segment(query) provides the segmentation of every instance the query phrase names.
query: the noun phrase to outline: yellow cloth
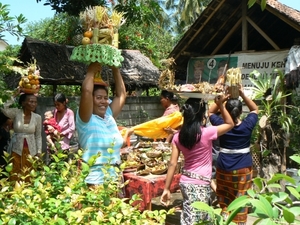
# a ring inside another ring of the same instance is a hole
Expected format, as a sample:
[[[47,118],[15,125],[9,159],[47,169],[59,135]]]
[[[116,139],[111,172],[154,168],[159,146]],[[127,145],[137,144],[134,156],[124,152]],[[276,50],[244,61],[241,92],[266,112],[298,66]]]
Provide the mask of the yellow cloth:
[[[169,134],[163,129],[169,127],[173,129],[175,129],[182,125],[183,121],[183,118],[181,113],[177,111],[173,113],[166,116],[163,116],[159,118],[137,125],[133,127],[134,131],[134,134],[141,136],[156,139],[166,138]],[[126,132],[126,129],[122,129],[121,133]]]

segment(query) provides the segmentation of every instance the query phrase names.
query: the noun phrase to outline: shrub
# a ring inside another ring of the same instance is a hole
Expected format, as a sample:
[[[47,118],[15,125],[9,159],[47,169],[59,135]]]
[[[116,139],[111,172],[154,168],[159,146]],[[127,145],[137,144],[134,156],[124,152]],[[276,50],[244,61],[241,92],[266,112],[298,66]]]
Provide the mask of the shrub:
[[[268,180],[259,177],[253,178],[254,187],[252,190],[248,190],[248,195],[242,196],[236,199],[228,206],[227,210],[231,212],[231,213],[226,222],[221,215],[221,208],[214,209],[206,204],[201,202],[196,202],[192,205],[197,209],[207,211],[215,225],[219,225],[236,224],[231,222],[240,209],[244,207],[250,207],[252,212],[250,215],[257,218],[254,224],[269,224],[276,225],[299,224],[300,206],[299,208],[300,200],[300,183],[297,184],[294,178],[288,176],[283,174],[275,174]],[[283,191],[279,182],[283,180],[291,184],[286,186],[286,190]],[[300,165],[300,155],[295,155],[290,158]],[[208,223],[204,221],[197,224],[205,224]],[[300,171],[298,171],[298,176],[300,175]]]
[[[165,220],[167,212],[165,210],[155,211],[146,211],[140,212],[137,207],[130,204],[139,199],[137,195],[133,196],[132,199],[120,198],[117,195],[119,188],[119,183],[108,179],[102,186],[89,187],[84,181],[95,158],[91,158],[88,163],[81,162],[80,169],[79,164],[82,154],[82,149],[71,158],[61,150],[52,155],[52,161],[49,165],[45,165],[42,160],[37,157],[28,157],[33,164],[33,168],[28,176],[30,177],[30,182],[24,182],[25,177],[21,177],[20,181],[13,183],[7,178],[0,179],[0,224],[55,224],[59,225],[70,224],[137,224],[163,224]],[[11,163],[9,163],[5,170],[0,169],[0,172],[8,176],[11,169]]]

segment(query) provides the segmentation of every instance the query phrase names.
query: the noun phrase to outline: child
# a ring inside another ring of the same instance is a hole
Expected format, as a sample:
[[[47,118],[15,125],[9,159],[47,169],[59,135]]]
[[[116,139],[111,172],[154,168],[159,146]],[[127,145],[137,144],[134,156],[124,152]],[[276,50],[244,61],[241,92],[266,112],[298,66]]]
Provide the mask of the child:
[[[60,138],[60,134],[61,130],[60,126],[57,124],[55,118],[53,117],[53,113],[50,111],[46,111],[44,115],[45,119],[43,123],[47,141],[52,148],[56,149],[53,140],[56,140]]]

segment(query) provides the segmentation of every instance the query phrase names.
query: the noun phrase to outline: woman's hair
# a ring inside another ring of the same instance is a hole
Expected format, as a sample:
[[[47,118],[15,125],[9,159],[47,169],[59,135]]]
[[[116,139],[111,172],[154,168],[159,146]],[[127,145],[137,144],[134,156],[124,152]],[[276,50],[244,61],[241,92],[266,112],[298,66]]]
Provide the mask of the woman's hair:
[[[172,92],[166,91],[167,90],[162,90],[161,95],[162,97],[168,99],[174,104],[178,104],[178,99],[176,95]]]
[[[25,94],[21,94],[18,100],[18,104],[22,107],[22,103],[26,101],[27,99],[27,97],[31,96],[35,96],[33,94],[29,94],[23,93]]]
[[[182,145],[188,149],[192,149],[193,146],[200,141],[202,132],[201,129],[202,126],[205,126],[205,120],[206,104],[202,99],[196,98],[189,98],[181,108],[182,114],[183,112],[183,117],[184,121],[179,133],[179,141]]]
[[[9,118],[10,120],[10,118],[3,114],[5,113],[1,112],[0,113],[0,126],[1,126],[6,123]]]
[[[109,90],[107,89],[109,88],[103,85],[94,85],[93,94],[94,96],[95,91],[100,90],[98,89],[102,89],[105,90],[108,95]]]
[[[238,122],[238,119],[242,112],[242,102],[240,100],[236,99],[229,99],[226,103],[225,107],[227,111],[228,111],[231,116],[231,117],[235,124],[239,123]]]
[[[63,102],[67,103],[67,99],[64,94],[61,93],[57,93],[54,97],[54,102],[56,102],[65,103]]]

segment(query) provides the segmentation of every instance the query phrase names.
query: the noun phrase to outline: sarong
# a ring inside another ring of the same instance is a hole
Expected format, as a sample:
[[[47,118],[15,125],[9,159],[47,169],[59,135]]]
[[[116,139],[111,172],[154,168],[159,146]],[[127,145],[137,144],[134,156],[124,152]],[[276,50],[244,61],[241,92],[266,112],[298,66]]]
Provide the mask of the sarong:
[[[211,191],[210,185],[200,185],[183,183],[179,183],[182,195],[183,195],[183,206],[181,214],[181,220],[180,218],[181,225],[191,225],[196,223],[200,221],[200,220],[207,221],[209,220],[208,214],[204,211],[200,211],[191,206],[192,203],[199,201],[199,202],[203,202],[208,204],[209,202]]]
[[[27,182],[31,181],[30,180],[29,174],[32,167],[32,164],[28,161],[28,157],[30,154],[28,146],[26,139],[24,139],[24,143],[23,147],[22,154],[21,156],[14,152],[12,152],[12,158],[13,168],[11,172],[11,175],[10,180],[14,181],[18,181],[22,180],[19,178],[27,176],[26,177],[25,180]]]
[[[218,203],[222,209],[223,214],[227,214],[227,206],[235,199],[239,197],[247,194],[247,190],[251,188],[252,184],[252,167],[248,167],[237,170],[229,171],[225,171],[218,168],[216,172],[217,190]],[[241,209],[241,211],[237,214],[233,220],[236,224],[241,225],[245,225],[247,220],[248,207]]]

